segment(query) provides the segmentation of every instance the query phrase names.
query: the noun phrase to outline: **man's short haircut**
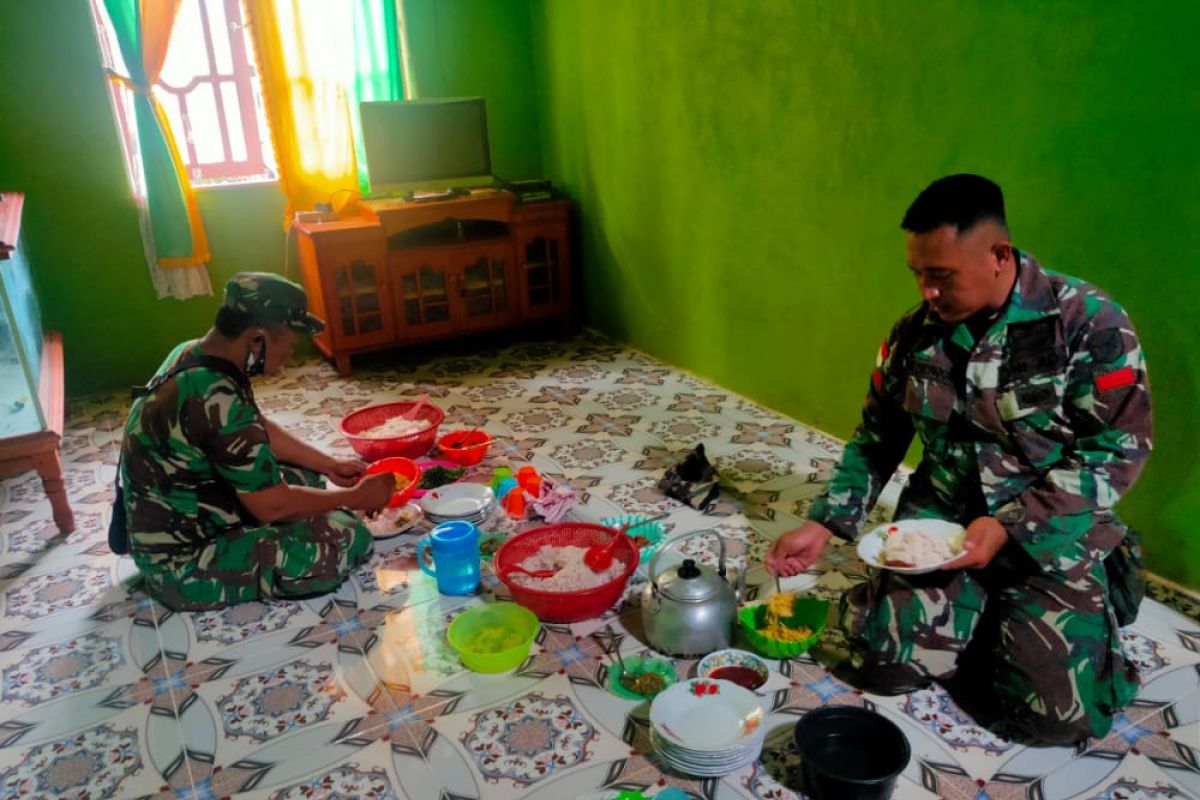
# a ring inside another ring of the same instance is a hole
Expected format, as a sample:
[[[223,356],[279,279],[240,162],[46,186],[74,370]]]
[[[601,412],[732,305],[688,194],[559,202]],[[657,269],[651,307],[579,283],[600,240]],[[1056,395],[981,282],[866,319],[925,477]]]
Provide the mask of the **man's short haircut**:
[[[249,314],[223,305],[218,309],[215,319],[214,326],[218,332],[227,339],[235,339],[247,330],[254,323]]]
[[[921,192],[907,210],[901,224],[903,230],[916,234],[927,233],[945,225],[953,225],[958,235],[985,220],[993,221],[1007,228],[1003,196],[1000,186],[988,179],[974,174],[955,174],[936,180]]]

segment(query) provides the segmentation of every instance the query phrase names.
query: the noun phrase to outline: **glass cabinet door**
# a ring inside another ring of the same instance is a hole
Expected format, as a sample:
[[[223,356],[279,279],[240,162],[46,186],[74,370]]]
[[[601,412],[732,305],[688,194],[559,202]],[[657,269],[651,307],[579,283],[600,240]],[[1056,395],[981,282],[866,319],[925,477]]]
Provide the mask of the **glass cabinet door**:
[[[568,262],[566,250],[567,244],[564,228],[560,226],[546,226],[539,228],[525,229],[518,241],[518,249],[520,281],[520,296],[523,315],[527,318],[534,318],[558,315],[568,310],[570,300],[569,277],[566,267]]]
[[[342,262],[333,269],[333,280],[334,296],[328,312],[331,318],[326,322],[335,327],[335,335],[341,346],[350,347],[390,341],[391,332],[384,300],[382,267],[376,260],[375,251],[344,254]]]
[[[456,329],[452,305],[452,286],[454,274],[444,251],[424,250],[391,255],[391,271],[398,324],[403,338],[419,338],[444,334]]]
[[[473,254],[456,276],[460,323],[459,330],[466,330],[488,327],[509,321],[515,316],[510,261],[512,252],[506,245]]]

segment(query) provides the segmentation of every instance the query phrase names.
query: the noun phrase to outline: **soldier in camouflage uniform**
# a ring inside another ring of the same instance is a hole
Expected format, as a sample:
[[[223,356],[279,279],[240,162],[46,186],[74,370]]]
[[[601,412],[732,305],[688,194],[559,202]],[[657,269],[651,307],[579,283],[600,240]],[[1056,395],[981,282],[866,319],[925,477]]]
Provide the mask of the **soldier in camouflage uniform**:
[[[307,312],[307,297],[300,286],[270,273],[241,273],[229,281],[214,325],[201,340],[182,343],[168,356],[143,395],[134,400],[125,429],[118,477],[124,500],[129,549],[144,578],[146,590],[172,609],[208,609],[251,600],[303,596],[335,590],[351,570],[372,552],[372,535],[352,509],[374,512],[384,506],[395,488],[392,475],[364,476],[365,464],[357,459],[335,459],[304,443],[264,417],[257,408],[247,375],[276,373],[290,355],[298,336],[321,331],[324,323]],[[323,475],[340,487],[326,490]]]
[[[780,536],[766,556],[769,571],[791,576],[813,565],[833,534],[851,542],[916,434],[924,452],[900,497],[896,518],[941,518],[966,526],[965,552],[942,570],[915,576],[887,571],[845,593],[839,618],[855,655],[842,675],[873,692],[898,693],[939,680],[977,721],[1010,738],[1028,743],[1070,743],[1109,732],[1113,716],[1137,693],[1136,673],[1122,654],[1104,561],[1128,534],[1112,507],[1140,474],[1151,447],[1151,412],[1144,357],[1130,320],[1120,306],[1093,285],[1049,271],[1009,244],[1000,187],[976,175],[956,175],[935,182],[914,201],[905,218],[910,263],[924,302],[895,325],[880,351],[859,425],[833,477],[803,526]]]

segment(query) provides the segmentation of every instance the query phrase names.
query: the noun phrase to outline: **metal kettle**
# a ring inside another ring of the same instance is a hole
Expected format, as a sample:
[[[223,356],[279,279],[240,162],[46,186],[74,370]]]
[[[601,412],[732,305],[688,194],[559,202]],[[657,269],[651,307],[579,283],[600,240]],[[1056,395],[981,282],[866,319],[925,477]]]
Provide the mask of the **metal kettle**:
[[[658,651],[675,656],[698,656],[731,646],[739,592],[727,581],[725,561],[725,545],[721,536],[713,531],[703,531],[683,536],[670,542],[655,555],[649,566],[649,581],[642,595],[642,623],[648,643]],[[706,535],[716,536],[719,544],[718,569],[687,559],[660,575],[657,570],[658,560],[669,549],[688,539]]]

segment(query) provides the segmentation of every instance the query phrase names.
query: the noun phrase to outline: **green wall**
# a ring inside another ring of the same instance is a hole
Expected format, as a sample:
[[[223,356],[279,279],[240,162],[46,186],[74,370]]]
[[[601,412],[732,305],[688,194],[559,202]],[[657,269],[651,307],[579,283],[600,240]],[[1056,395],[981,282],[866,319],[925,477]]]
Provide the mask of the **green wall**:
[[[1157,452],[1122,511],[1146,532],[1151,566],[1163,575],[1200,587],[1200,540],[1186,526],[1200,515],[1200,435],[1196,426],[1200,339],[1187,302],[1200,292],[1193,259],[1200,250],[1200,158],[1200,55],[1189,39],[1200,20],[1195,3],[997,2],[729,2],[712,0],[403,0],[420,95],[487,95],[495,172],[507,178],[547,174],[580,203],[583,275],[590,323],[625,341],[840,436],[850,433],[876,345],[893,318],[916,300],[906,273],[898,219],[917,190],[934,177],[961,169],[987,173],[1006,187],[1015,241],[1051,266],[1105,286],[1130,309],[1150,359],[1156,406]],[[24,237],[47,327],[64,331],[70,394],[119,388],[142,379],[173,343],[207,327],[217,299],[154,300],[85,3],[80,0],[0,3],[0,187],[28,193]],[[200,201],[215,256],[209,273],[218,288],[237,269],[283,269],[282,197],[271,184],[201,191]]]
[[[542,165],[538,106],[533,68],[533,51],[528,0],[402,0],[418,97],[459,96],[486,96],[494,175],[508,179],[539,177]]]
[[[907,273],[899,218],[916,193],[935,177],[962,170],[986,173],[1006,189],[1014,241],[1050,266],[1104,286],[1127,307],[1143,338],[1154,390],[1158,450],[1121,511],[1146,534],[1149,565],[1162,575],[1200,587],[1200,493],[1198,407],[1200,337],[1191,304],[1200,291],[1195,259],[1200,250],[1200,51],[1192,40],[1200,24],[1200,5],[1191,2],[1151,3],[1085,1],[966,3],[950,0],[808,2],[700,0],[533,0],[532,19],[544,116],[542,132],[546,171],[581,204],[583,277],[590,323],[626,342],[842,437],[851,433],[879,341],[895,318],[918,299]]]
[[[27,193],[22,238],[30,260],[45,326],[64,334],[69,395],[124,387],[144,380],[176,341],[201,334],[213,320],[217,297],[157,301],[150,283],[138,226],[138,217],[127,179],[87,3],[76,0],[44,0],[34,3],[4,3],[0,8],[0,26],[5,38],[0,60],[0,119],[0,187]],[[209,275],[218,292],[230,275],[241,269],[283,270],[284,236],[280,223],[284,200],[274,183],[199,192],[198,199],[214,256]]]
[[[0,189],[27,193],[23,233],[46,328],[63,331],[69,395],[121,388],[144,380],[176,341],[201,334],[211,322],[223,284],[235,272],[246,269],[284,271],[283,197],[274,183],[201,190],[197,194],[213,254],[209,272],[218,297],[157,301],[148,278],[138,227],[138,216],[128,185],[86,0],[0,1]],[[438,4],[436,16],[416,8],[410,24],[416,70],[431,76],[422,94],[487,95],[494,167],[498,175],[533,175],[541,167],[527,0],[478,0]],[[298,275],[293,242],[290,274]],[[487,63],[480,54],[500,54]]]

